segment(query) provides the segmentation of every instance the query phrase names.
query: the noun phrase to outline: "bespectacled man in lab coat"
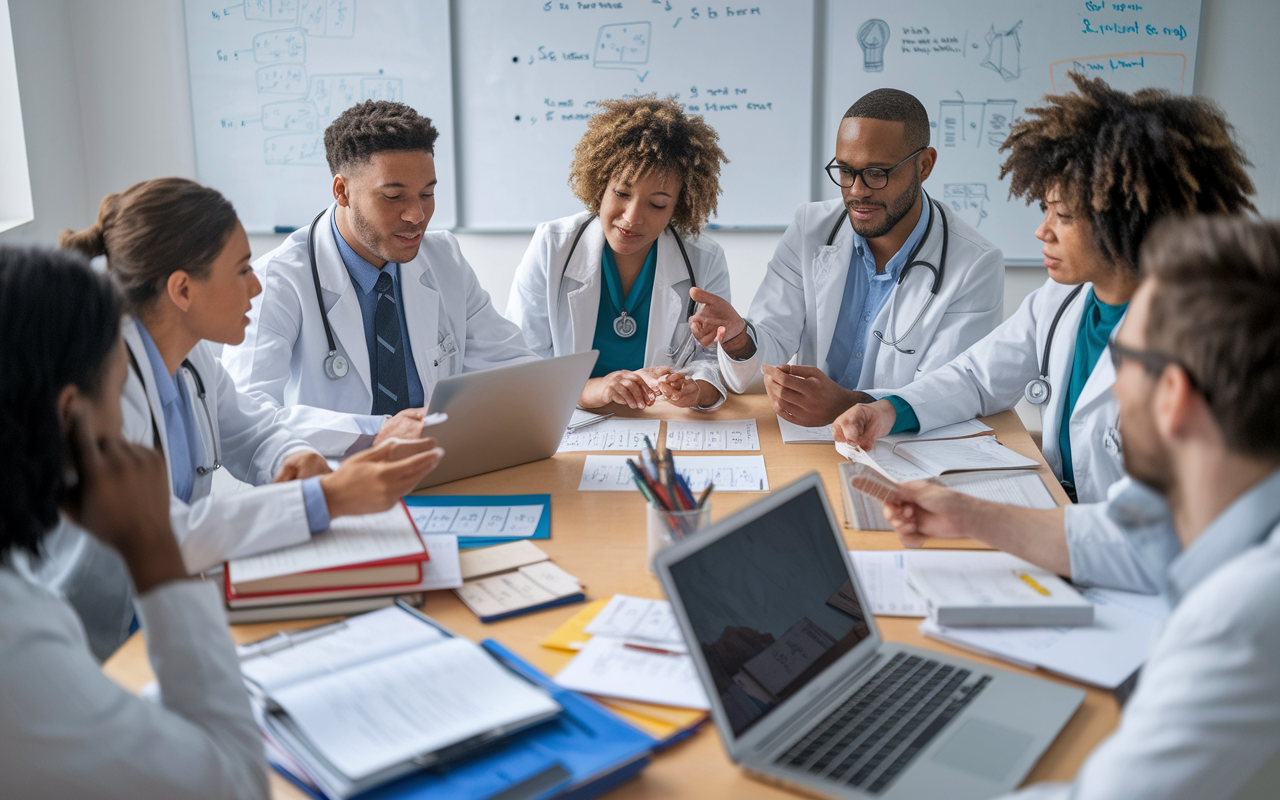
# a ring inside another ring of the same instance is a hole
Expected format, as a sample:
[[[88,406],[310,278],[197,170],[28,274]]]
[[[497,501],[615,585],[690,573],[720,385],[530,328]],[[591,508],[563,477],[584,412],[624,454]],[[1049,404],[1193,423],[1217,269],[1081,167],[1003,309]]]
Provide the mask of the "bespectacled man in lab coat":
[[[882,386],[901,387],[948,361],[995,328],[1002,318],[1004,273],[1003,253],[941,203],[931,200],[922,187],[936,162],[926,110],[913,95],[894,89],[878,89],[862,97],[847,111],[839,129],[835,155],[826,174],[841,187],[842,199],[801,205],[777,248],[745,321],[726,300],[699,289],[692,296],[705,306],[690,320],[691,330],[705,348],[719,341],[719,366],[727,387],[741,393],[762,376],[775,411],[785,420],[804,426],[828,425],[862,396],[856,390]]]
[[[254,264],[264,288],[254,304],[243,344],[225,349],[221,359],[243,392],[281,408],[280,417],[306,442],[326,456],[341,457],[389,435],[418,437],[424,409],[438,380],[449,375],[535,360],[518,327],[498,314],[450,232],[426,231],[435,207],[436,176],[433,152],[438,130],[409,106],[386,101],[367,101],[345,111],[325,132],[326,154],[333,177],[334,204]],[[322,296],[337,353],[331,353],[317,293]],[[315,254],[315,277],[309,252],[309,238]]]

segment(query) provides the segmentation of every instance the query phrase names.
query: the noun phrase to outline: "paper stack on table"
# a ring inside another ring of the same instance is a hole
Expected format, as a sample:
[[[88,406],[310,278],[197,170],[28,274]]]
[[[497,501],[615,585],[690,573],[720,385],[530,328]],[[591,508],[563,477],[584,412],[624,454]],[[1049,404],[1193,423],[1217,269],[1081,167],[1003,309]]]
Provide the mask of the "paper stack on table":
[[[906,583],[906,552],[899,550],[869,551],[850,550],[850,554],[861,585],[866,594],[873,614],[886,616],[925,617],[928,609],[923,599]]]
[[[594,695],[704,711],[710,707],[668,602],[616,595],[585,625],[583,633],[589,636],[572,661],[556,675],[555,681],[562,686]]]
[[[1006,626],[1089,625],[1093,622],[1094,607],[1060,577],[1007,553],[996,551],[917,550],[906,554],[906,581],[927,604],[929,619],[940,626]]]

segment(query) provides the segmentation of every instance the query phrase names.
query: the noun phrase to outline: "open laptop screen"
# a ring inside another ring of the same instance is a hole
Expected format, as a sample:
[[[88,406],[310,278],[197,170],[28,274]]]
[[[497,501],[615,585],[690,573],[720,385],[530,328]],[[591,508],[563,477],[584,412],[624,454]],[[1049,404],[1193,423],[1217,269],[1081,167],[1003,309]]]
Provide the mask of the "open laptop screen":
[[[699,551],[670,565],[669,571],[715,682],[715,687],[735,735],[743,733],[837,659],[869,635],[869,627],[849,579],[844,558],[817,490],[813,487]]]

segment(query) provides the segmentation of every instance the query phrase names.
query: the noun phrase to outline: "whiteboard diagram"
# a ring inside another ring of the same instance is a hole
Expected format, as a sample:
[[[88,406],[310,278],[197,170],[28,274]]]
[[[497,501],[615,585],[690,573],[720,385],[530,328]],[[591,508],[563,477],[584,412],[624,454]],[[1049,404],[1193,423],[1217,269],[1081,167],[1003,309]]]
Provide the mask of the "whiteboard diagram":
[[[919,0],[909,3],[887,3],[882,0],[842,0],[830,3],[826,29],[826,90],[821,163],[834,155],[836,137],[844,110],[866,92],[883,87],[901,88],[919,98],[929,115],[937,161],[924,189],[1002,250],[1007,261],[1039,263],[1040,244],[1033,236],[1042,214],[1036,204],[1009,198],[1009,177],[1000,178],[1000,170],[1009,153],[1000,151],[1012,127],[1029,109],[1044,105],[1044,95],[1075,91],[1070,72],[1104,79],[1114,88],[1128,92],[1151,86],[1181,93],[1192,92],[1201,0],[1146,0],[1140,3],[1081,2],[1063,3],[1050,0]],[[884,22],[888,34],[868,43],[859,33],[872,19]],[[819,183],[819,192],[826,198],[839,197],[837,187]],[[867,71],[876,54],[883,58],[881,72]],[[867,45],[885,41],[882,56]]]
[[[447,1],[414,3],[403,6],[370,0],[250,0],[235,6],[210,5],[206,0],[186,0],[186,11],[198,177],[231,198],[247,230],[261,233],[301,227],[332,198],[323,138],[325,129],[349,107],[370,99],[409,103],[443,132],[437,144],[436,166],[440,187],[432,227],[453,227],[456,217],[453,199],[452,117]]]
[[[812,155],[814,13],[812,0],[756,0],[744,6],[697,5],[669,2],[578,3],[559,0],[512,0],[502,3],[455,3],[458,50],[458,104],[462,142],[460,169],[466,180],[462,218],[468,228],[484,230],[526,229],[583,209],[566,184],[573,150],[601,100],[645,95],[672,96],[690,113],[701,115],[716,131],[729,161],[721,171],[722,194],[713,224],[728,226],[785,226],[798,205],[810,199],[815,174]]]

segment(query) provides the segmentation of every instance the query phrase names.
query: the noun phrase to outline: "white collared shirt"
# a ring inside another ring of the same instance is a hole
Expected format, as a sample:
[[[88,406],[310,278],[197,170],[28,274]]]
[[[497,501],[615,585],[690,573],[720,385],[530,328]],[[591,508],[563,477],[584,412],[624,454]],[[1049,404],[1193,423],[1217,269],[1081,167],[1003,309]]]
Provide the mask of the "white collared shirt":
[[[1016,795],[1021,800],[1187,800],[1207,798],[1275,798],[1280,791],[1280,469],[1237,499],[1168,567],[1163,590],[1176,607],[1153,647],[1116,732],[1093,752],[1071,784],[1040,784]]]

